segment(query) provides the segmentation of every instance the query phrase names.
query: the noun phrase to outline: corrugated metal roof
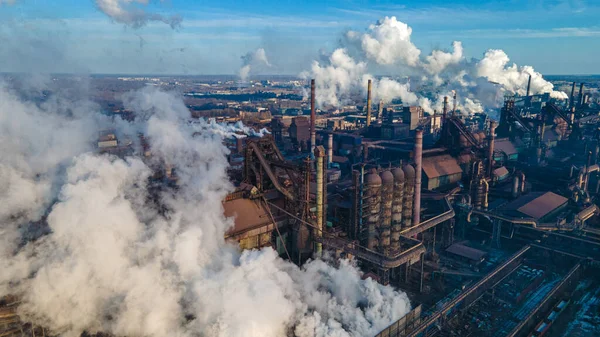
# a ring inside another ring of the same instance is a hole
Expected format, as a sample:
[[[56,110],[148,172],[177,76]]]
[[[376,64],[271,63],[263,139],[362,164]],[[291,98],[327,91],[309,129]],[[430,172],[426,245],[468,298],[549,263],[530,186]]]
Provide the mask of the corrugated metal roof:
[[[446,252],[450,253],[475,261],[481,261],[487,254],[486,252],[470,247],[458,243],[452,245],[446,249]]]
[[[503,152],[508,156],[513,155],[518,153],[513,143],[508,139],[499,139],[495,141],[495,150]]]
[[[552,192],[547,192],[522,206],[517,209],[520,212],[524,214],[532,217],[536,219],[540,219],[557,208],[565,204],[568,200],[567,198],[563,197]]]
[[[458,164],[456,159],[449,155],[442,155],[431,157],[423,158],[422,162],[422,166],[423,170],[429,179],[436,178],[441,176],[454,175],[452,174],[462,173],[462,170]]]
[[[231,200],[223,202],[224,214],[227,217],[235,217],[234,226],[226,234],[231,234],[248,230],[263,225],[267,225],[271,223],[270,218],[263,204],[249,199],[241,198],[239,199]]]

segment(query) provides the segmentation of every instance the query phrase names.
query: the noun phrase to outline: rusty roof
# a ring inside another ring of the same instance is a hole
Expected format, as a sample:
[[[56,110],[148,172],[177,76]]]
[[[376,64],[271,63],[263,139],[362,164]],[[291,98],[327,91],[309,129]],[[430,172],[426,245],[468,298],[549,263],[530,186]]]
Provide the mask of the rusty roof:
[[[235,217],[234,223],[234,227],[228,230],[227,235],[231,235],[235,233],[242,232],[258,227],[272,223],[267,211],[262,203],[249,199],[242,198],[223,202],[224,212],[225,217]]]
[[[495,150],[503,152],[508,156],[513,155],[518,153],[513,143],[507,138],[503,139],[499,139],[495,140],[494,146]]]
[[[470,260],[477,261],[481,261],[487,254],[486,252],[470,247],[464,245],[459,243],[456,243],[447,248],[446,252],[466,258]]]
[[[441,176],[454,175],[452,174],[462,173],[462,170],[458,164],[456,159],[449,155],[442,155],[438,156],[423,158],[422,162],[422,166],[423,170],[429,179],[436,178]]]
[[[520,212],[524,214],[532,217],[536,219],[540,219],[557,208],[567,203],[568,199],[552,192],[547,192],[536,198],[522,206],[517,209]]]

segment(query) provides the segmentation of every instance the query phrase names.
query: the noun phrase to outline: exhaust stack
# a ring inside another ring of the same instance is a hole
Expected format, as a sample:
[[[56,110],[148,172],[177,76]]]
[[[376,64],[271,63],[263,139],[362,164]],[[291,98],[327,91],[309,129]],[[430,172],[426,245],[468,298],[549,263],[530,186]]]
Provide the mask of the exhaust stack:
[[[320,146],[315,148],[315,155],[317,160],[316,169],[316,186],[317,190],[316,197],[316,203],[317,231],[314,236],[321,238],[323,235],[324,213],[324,162],[325,152],[324,147]],[[322,252],[322,243],[318,242],[315,242],[315,256],[321,256]]]
[[[531,80],[532,78],[531,73],[529,76],[527,87],[526,97],[529,97],[530,95]]]
[[[447,111],[448,101],[448,97],[446,96],[444,97],[443,106],[442,123],[442,125],[445,121],[447,117]]]
[[[316,145],[316,122],[315,101],[315,81],[313,78],[311,81],[311,123],[310,128],[311,154],[315,155],[314,154],[314,153]]]
[[[423,130],[416,130],[415,143],[414,155],[415,165],[415,186],[413,208],[413,212],[412,225],[415,226],[420,223],[421,197],[421,189],[422,167],[423,136]]]
[[[372,81],[370,78],[368,81],[367,106],[367,115],[366,126],[369,127],[371,123],[371,106],[372,102],[371,99],[372,85]]]

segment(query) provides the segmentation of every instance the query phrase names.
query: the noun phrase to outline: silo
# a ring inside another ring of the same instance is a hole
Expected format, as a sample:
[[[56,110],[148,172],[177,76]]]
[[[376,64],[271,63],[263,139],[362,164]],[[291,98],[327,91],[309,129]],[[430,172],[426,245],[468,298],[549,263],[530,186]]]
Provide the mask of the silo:
[[[403,228],[408,228],[412,226],[412,220],[413,206],[415,186],[415,168],[411,165],[405,165],[403,168],[405,180],[404,187],[404,203],[402,213],[402,218]]]
[[[396,251],[400,249],[400,233],[402,229],[402,214],[403,206],[404,186],[405,178],[403,170],[399,167],[393,170],[392,173],[394,177],[394,188],[392,208],[392,219],[391,242],[391,250]]]
[[[366,221],[365,221],[367,228],[367,247],[370,249],[375,249],[378,245],[378,230],[380,218],[381,204],[381,197],[382,181],[376,169],[372,169],[369,174],[366,175],[365,180],[365,201],[364,203],[366,211]]]
[[[390,171],[386,170],[381,173],[382,186],[381,199],[381,222],[379,226],[379,247],[382,252],[390,248],[390,240],[392,220],[392,210],[394,190],[394,176]]]

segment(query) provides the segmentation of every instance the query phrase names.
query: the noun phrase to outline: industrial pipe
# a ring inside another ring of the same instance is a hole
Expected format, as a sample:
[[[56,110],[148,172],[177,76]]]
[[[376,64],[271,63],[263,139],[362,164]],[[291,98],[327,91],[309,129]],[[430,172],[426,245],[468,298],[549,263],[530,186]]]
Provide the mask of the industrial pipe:
[[[323,213],[324,205],[324,165],[325,151],[322,146],[315,147],[315,154],[317,162],[316,169],[316,205],[317,215],[316,213],[317,221],[317,233],[314,235],[318,237],[323,237],[323,233],[324,211]],[[315,244],[315,255],[319,258],[322,254],[322,243],[317,241]]]
[[[423,131],[417,129],[415,139],[415,152],[414,156],[415,164],[415,189],[414,196],[412,225],[415,226],[420,223],[421,199],[421,190],[422,168],[422,161],[423,139]]]
[[[366,126],[369,127],[371,122],[371,101],[372,81],[370,78],[368,81],[367,106],[367,115]]]
[[[311,123],[310,128],[311,154],[315,155],[314,154],[314,153],[316,145],[316,121],[315,100],[315,81],[313,78],[311,81]]]
[[[328,164],[328,167],[331,167],[333,160],[333,134],[331,133],[329,133],[328,138],[328,147],[327,152],[328,150],[328,157],[327,155],[328,161],[327,159]]]
[[[494,120],[490,121],[489,134],[488,155],[488,175],[491,179],[493,170],[494,158],[495,136],[495,132],[496,124]]]

